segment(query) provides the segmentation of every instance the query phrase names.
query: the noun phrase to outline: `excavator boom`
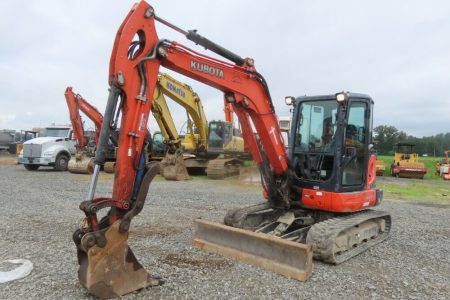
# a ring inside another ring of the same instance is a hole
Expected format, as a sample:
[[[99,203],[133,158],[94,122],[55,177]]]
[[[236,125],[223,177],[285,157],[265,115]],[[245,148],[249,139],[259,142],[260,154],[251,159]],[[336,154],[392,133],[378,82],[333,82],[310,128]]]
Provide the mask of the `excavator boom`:
[[[167,148],[165,155],[160,164],[160,173],[165,179],[172,180],[186,180],[190,178],[184,162],[183,153],[179,136],[166,101],[164,95],[168,95],[167,90],[163,86],[164,83],[159,79],[158,82],[156,89],[155,88],[154,102],[151,110],[158,124],[165,141]],[[167,76],[164,74],[160,74],[159,78]],[[169,96],[173,96],[170,93]]]

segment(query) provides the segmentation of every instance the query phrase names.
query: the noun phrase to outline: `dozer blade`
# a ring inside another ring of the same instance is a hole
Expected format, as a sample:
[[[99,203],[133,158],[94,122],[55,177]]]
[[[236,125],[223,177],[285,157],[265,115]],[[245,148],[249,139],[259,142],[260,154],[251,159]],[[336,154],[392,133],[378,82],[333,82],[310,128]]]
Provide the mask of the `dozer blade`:
[[[200,219],[194,221],[195,227],[195,235],[193,241],[193,246],[197,248],[226,256],[232,257],[238,260],[300,281],[306,281],[310,276],[312,272],[312,261],[313,253],[310,245],[303,244],[286,240],[276,237],[261,233],[257,233]]]
[[[161,175],[167,180],[174,180],[178,181],[190,179],[187,169],[185,165],[183,156],[181,153],[177,153],[171,154],[167,153],[163,160],[161,161],[160,165],[161,171]]]
[[[86,287],[89,293],[101,298],[111,298],[120,296],[145,287],[159,285],[161,281],[151,276],[140,264],[136,259],[128,244],[128,231],[120,234],[119,227],[121,221],[117,221],[105,231],[106,245],[102,248],[97,245],[92,247],[86,252],[78,250],[78,256],[80,267],[78,273],[81,284]],[[82,240],[82,245],[86,242]]]
[[[80,157],[73,156],[69,161],[68,166],[68,171],[72,173],[85,174],[92,174],[94,169],[94,162],[93,158],[83,155]]]

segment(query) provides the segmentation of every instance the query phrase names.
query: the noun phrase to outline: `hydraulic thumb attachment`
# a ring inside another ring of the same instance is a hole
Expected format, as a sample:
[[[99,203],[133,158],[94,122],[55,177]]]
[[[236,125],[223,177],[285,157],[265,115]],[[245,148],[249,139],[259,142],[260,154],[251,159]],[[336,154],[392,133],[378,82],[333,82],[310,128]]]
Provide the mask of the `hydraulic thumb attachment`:
[[[99,222],[97,230],[85,232],[85,228],[81,228],[75,232],[73,237],[77,248],[79,268],[78,274],[81,284],[86,287],[89,293],[101,298],[111,298],[120,296],[145,287],[158,285],[164,283],[158,278],[150,275],[137,260],[128,245],[128,234],[132,218],[140,212],[144,205],[150,183],[159,172],[159,162],[149,162],[136,198],[123,216],[110,225],[108,215]],[[86,214],[89,223],[93,216],[101,208],[111,205],[112,199],[99,198],[81,203],[80,207]]]

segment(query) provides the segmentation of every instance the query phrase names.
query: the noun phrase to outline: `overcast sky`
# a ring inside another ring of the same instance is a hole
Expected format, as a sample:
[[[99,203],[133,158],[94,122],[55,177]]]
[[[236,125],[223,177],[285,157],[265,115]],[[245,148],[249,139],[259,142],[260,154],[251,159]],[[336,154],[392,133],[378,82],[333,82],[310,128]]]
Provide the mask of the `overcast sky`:
[[[374,125],[392,125],[410,134],[419,136],[450,132],[450,11],[450,1],[275,1],[249,0],[207,1],[196,0],[184,1],[151,1],[157,14],[184,29],[198,29],[199,33],[242,56],[254,58],[259,72],[267,79],[278,116],[289,115],[289,110],[284,104],[284,95],[302,95],[329,94],[344,90],[369,94],[375,101]],[[74,1],[3,1],[0,6],[0,128],[27,129],[52,124],[68,124],[69,118],[64,95],[65,86],[70,86],[103,112],[108,94],[108,65],[113,42],[117,29],[135,1]],[[176,74],[175,77],[190,84],[201,97],[209,120],[223,119],[222,94],[216,90]],[[179,34],[157,23],[159,37],[178,41],[194,49],[199,48]],[[170,105],[179,129],[185,120],[185,114],[181,109]],[[156,129],[153,120],[150,127]]]

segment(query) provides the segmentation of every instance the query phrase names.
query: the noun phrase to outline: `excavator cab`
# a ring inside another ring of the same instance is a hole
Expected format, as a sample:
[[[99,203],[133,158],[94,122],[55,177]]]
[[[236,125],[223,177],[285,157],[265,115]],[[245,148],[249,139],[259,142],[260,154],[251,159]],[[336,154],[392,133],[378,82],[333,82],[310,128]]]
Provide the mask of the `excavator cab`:
[[[166,151],[166,147],[164,143],[164,138],[161,132],[155,132],[152,137],[151,141],[149,144],[149,148],[152,160],[154,158],[161,158],[161,160],[164,156]]]
[[[371,156],[372,116],[373,99],[363,94],[343,93],[342,94],[310,97],[306,96],[297,98],[294,105],[293,119],[289,144],[294,145],[289,150],[289,156],[293,162],[295,174],[294,190],[298,192],[302,189],[315,189],[333,192],[344,192],[361,191],[365,189],[369,174],[368,164]]]
[[[212,121],[209,123],[208,138],[208,152],[223,153],[224,148],[232,141],[233,133],[233,127],[230,122],[218,121]]]
[[[224,121],[213,121],[209,123],[208,136],[208,149],[207,154],[209,157],[218,156],[218,158],[209,161],[206,170],[207,175],[209,179],[223,179],[227,177],[239,175],[241,166],[243,165],[243,158],[247,158],[248,154],[244,150],[244,142],[240,130],[234,127],[232,122]]]

